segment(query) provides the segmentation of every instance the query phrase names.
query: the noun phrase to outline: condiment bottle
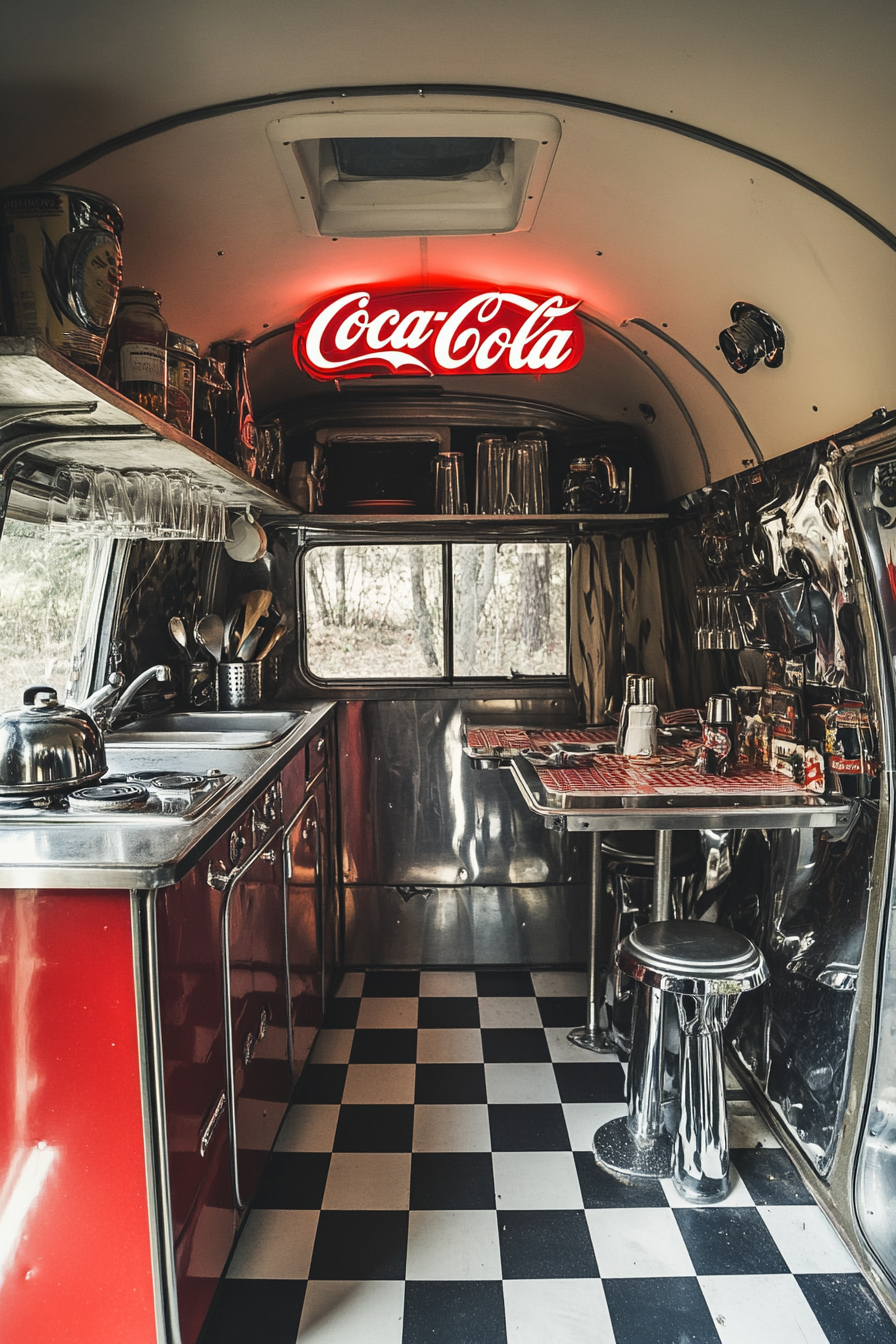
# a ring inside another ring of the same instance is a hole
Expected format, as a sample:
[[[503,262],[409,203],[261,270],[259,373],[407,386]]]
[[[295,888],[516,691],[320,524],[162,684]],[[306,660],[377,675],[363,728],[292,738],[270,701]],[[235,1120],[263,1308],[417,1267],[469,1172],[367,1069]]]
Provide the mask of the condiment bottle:
[[[226,377],[231,389],[230,402],[225,424],[219,418],[217,451],[240,467],[250,476],[255,476],[257,471],[257,432],[253,416],[246,358],[249,342],[221,341],[210,345],[210,357],[223,363]]]
[[[734,773],[737,757],[737,745],[735,727],[734,701],[732,695],[715,695],[708,698],[702,740],[695,764],[699,773],[724,777]]]
[[[199,348],[198,343],[188,337],[175,333],[168,334],[167,397],[166,420],[192,437],[193,430],[197,367]]]
[[[118,387],[122,394],[160,418],[165,418],[167,402],[167,352],[168,326],[160,312],[161,296],[156,291],[140,287],[126,287],[121,290],[118,310],[114,326],[114,342],[118,352]]]
[[[220,417],[225,413],[231,390],[225,376],[223,365],[218,361],[207,358],[198,360],[196,375],[196,388],[193,435],[198,441],[222,456],[227,456],[219,442],[218,428]]]
[[[640,676],[630,679],[627,689],[629,697],[622,747],[622,754],[629,757],[646,757],[655,756],[657,751],[657,707],[654,701],[654,677]]]

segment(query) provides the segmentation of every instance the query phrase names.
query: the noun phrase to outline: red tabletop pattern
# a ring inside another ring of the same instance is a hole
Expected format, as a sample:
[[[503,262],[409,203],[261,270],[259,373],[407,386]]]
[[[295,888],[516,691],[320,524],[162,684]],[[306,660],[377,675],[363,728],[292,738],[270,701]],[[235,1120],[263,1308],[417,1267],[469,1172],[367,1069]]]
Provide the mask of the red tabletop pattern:
[[[617,729],[612,726],[590,728],[528,730],[516,727],[493,727],[467,728],[466,739],[469,749],[477,751],[498,750],[512,752],[542,749],[552,742],[567,744],[591,743],[596,744],[615,741]]]
[[[564,769],[536,768],[539,778],[550,793],[562,795],[593,796],[716,795],[809,795],[808,791],[781,776],[764,770],[748,768],[739,769],[735,774],[724,778],[702,775],[690,764],[635,765],[628,757],[605,757],[596,765]]]

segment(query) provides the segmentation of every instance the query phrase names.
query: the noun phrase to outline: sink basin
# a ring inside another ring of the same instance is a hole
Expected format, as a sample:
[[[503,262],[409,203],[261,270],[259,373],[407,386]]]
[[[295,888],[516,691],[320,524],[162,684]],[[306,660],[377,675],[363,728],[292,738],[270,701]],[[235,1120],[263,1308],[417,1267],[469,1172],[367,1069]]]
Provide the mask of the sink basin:
[[[162,715],[137,721],[107,733],[106,746],[145,745],[155,747],[180,747],[191,745],[206,747],[247,748],[262,746],[279,740],[305,717],[303,712],[238,710],[234,711],[185,712]]]

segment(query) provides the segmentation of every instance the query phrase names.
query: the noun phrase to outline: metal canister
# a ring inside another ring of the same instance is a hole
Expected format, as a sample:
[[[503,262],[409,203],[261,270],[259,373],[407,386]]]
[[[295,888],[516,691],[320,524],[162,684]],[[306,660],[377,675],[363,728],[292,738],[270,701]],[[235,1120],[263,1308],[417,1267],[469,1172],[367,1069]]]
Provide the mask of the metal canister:
[[[167,340],[168,355],[167,360],[167,399],[166,420],[192,437],[193,430],[196,384],[196,375],[199,352],[199,344],[185,335],[169,332]]]
[[[825,749],[828,764],[841,792],[846,796],[863,797],[870,793],[872,781],[878,772],[878,763],[875,736],[867,710],[861,702],[845,702],[831,709],[825,720]]]
[[[160,418],[165,419],[167,395],[167,355],[168,327],[161,313],[161,295],[156,291],[142,287],[123,287],[112,338],[118,361],[118,387],[122,394]]]
[[[730,694],[709,696],[704,720],[702,741],[695,764],[696,769],[703,774],[725,777],[734,772],[737,760],[737,741],[735,727],[734,699]]]
[[[121,282],[121,250],[122,216],[116,205],[103,195],[74,188],[51,185],[12,187],[0,192],[0,291],[6,335],[40,338],[75,363],[93,373],[98,373],[118,300]]]

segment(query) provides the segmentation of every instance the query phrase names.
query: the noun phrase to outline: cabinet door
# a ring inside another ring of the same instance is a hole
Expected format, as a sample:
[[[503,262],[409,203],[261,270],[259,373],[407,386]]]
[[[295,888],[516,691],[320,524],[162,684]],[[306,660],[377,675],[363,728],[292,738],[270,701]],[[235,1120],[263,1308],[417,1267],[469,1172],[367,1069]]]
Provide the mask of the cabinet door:
[[[342,926],[338,885],[336,881],[335,857],[332,846],[333,831],[329,774],[325,772],[314,785],[310,796],[316,800],[319,820],[319,879],[321,914],[321,945],[323,972],[323,993],[325,1001],[335,984],[342,961]]]
[[[278,832],[228,888],[223,921],[230,1035],[228,1064],[236,1205],[241,1208],[251,1199],[288,1103],[291,1086],[287,1057],[287,1006],[285,928],[281,857],[282,833]]]
[[[288,963],[293,1076],[299,1076],[309,1053],[322,1017],[321,839],[319,800],[313,793],[306,800],[289,828],[285,840]]]

